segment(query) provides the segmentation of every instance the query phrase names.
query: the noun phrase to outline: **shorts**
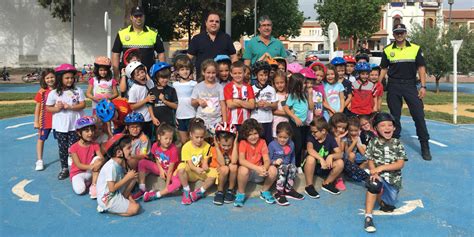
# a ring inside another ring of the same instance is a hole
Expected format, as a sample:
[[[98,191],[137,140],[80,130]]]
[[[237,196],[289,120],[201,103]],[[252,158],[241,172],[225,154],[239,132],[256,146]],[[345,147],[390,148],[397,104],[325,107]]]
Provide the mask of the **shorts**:
[[[367,162],[367,158],[365,156],[358,152],[354,153],[356,154],[355,161],[356,164],[361,164],[365,162],[366,160]]]
[[[108,202],[106,206],[98,197],[98,204],[102,209],[107,211],[107,212],[119,214],[127,213],[129,205],[130,205],[130,201],[121,194],[123,193],[117,192],[114,197],[110,200]]]
[[[191,170],[190,166],[185,162],[181,162],[178,166],[174,174],[174,176],[176,175],[178,170],[182,169],[186,169],[185,170],[188,176],[188,181],[191,182],[195,182],[199,180],[204,181],[209,177],[216,178],[218,177],[218,173],[216,168],[209,168],[209,170],[204,174],[199,174]]]
[[[178,131],[187,132],[188,132],[189,128],[190,120],[192,119],[177,119],[177,125]]]
[[[323,178],[327,178],[329,175],[331,171],[331,169],[322,169],[321,165],[322,164],[318,163],[315,168],[315,173],[316,175],[321,177]]]
[[[250,170],[249,171],[248,181],[255,183],[260,183],[264,182],[265,178],[265,177],[260,176],[257,171],[253,170],[248,169]]]
[[[38,139],[42,141],[46,141],[47,140],[52,129],[51,128],[47,129],[42,128],[38,130],[39,137]]]
[[[389,205],[394,206],[397,202],[397,201],[399,190],[395,187],[387,182],[382,178],[381,181],[383,185],[382,189],[382,193],[381,198],[384,203]]]

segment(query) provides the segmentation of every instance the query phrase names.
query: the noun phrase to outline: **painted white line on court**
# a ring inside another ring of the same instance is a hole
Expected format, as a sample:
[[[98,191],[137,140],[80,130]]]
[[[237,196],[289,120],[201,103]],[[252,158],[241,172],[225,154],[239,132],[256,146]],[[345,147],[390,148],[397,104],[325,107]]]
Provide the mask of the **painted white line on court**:
[[[25,122],[27,123],[22,123],[14,125],[8,126],[4,129],[7,129],[17,128],[19,127],[31,124],[34,124],[34,122]]]
[[[34,180],[29,180],[25,179],[21,181],[12,188],[12,192],[17,196],[21,198],[20,201],[37,202],[39,202],[39,195],[33,195],[29,193],[24,190],[25,186]]]
[[[404,201],[405,205],[402,206],[396,209],[392,212],[384,212],[379,210],[375,210],[373,211],[373,215],[403,215],[411,212],[417,208],[417,207],[424,208],[424,206],[421,199],[417,199],[417,200]],[[365,210],[361,209],[359,209],[359,215],[361,215],[365,214]]]
[[[431,139],[428,141],[433,144],[437,145],[441,147],[448,147],[448,145],[442,143]],[[415,135],[410,136],[412,137],[415,138],[419,138]]]
[[[16,138],[16,140],[22,140],[33,137],[38,135],[38,133],[34,133],[34,134],[27,135],[22,137]]]

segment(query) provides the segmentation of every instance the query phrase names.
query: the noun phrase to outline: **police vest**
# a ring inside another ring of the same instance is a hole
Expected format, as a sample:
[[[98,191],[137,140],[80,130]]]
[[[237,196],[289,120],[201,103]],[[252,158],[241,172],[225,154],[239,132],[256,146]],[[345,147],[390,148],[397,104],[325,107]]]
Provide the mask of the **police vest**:
[[[133,30],[131,25],[127,27],[122,29],[118,32],[123,49],[125,50],[129,48],[153,48],[156,41],[156,40],[158,33],[156,29],[146,26],[145,25],[143,31],[138,33]]]
[[[413,64],[416,60],[416,57],[420,48],[421,47],[415,44],[409,42],[410,46],[406,46],[403,48],[394,47],[392,46],[396,43],[393,43],[384,48],[384,53],[386,54],[387,58],[391,65],[392,64],[402,62],[413,62]]]

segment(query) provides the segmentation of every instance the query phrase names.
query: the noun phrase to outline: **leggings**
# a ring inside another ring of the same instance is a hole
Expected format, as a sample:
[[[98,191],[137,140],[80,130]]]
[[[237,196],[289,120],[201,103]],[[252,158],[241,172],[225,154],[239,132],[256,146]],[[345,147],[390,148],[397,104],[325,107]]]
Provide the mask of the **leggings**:
[[[59,153],[59,157],[62,169],[67,169],[68,167],[68,155],[69,155],[68,151],[72,144],[76,143],[79,139],[75,131],[71,131],[66,133],[58,132],[55,131],[55,136],[58,142]]]
[[[152,161],[145,159],[143,159],[139,161],[138,166],[138,171],[140,172],[147,173],[145,174],[151,173],[156,175],[160,175],[160,171],[156,163]],[[173,192],[177,190],[181,185],[178,175],[177,173],[175,176],[171,177],[171,181],[169,185],[167,186],[168,192],[172,193]]]
[[[295,177],[296,177],[296,173],[297,169],[295,165],[293,164],[285,164],[287,165],[282,164],[277,168],[278,170],[278,175],[276,184],[276,188],[278,192],[289,191],[293,189]]]
[[[81,195],[85,193],[87,189],[91,184],[92,180],[92,173],[88,172],[84,172],[77,174],[73,177],[72,178],[72,186],[73,190],[76,194]]]
[[[368,174],[356,164],[352,162],[345,158],[343,159],[344,163],[344,174],[355,181],[360,181],[358,182],[364,181],[370,177],[369,174]]]
[[[306,126],[302,126],[298,127],[292,120],[290,120],[290,124],[292,128],[293,132],[292,140],[293,140],[295,147],[295,163],[296,167],[301,167],[302,161],[302,154],[303,149],[306,149],[306,138],[308,127]]]
[[[267,146],[272,140],[273,142],[273,134],[272,130],[273,126],[273,123],[261,123],[264,132],[263,134],[263,138],[265,139]]]

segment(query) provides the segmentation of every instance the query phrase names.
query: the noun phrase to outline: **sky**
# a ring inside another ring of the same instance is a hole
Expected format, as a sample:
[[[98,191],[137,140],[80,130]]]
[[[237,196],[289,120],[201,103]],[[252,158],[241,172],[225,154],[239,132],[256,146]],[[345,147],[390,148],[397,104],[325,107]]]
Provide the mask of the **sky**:
[[[305,17],[310,17],[309,21],[310,20],[316,20],[316,12],[314,8],[314,4],[315,4],[317,0],[299,0],[299,6],[300,10],[304,12]],[[474,1],[472,0],[454,0],[454,5],[453,3],[452,9],[469,9],[474,7]],[[449,9],[449,7],[448,0],[443,0],[443,8],[445,9]]]

